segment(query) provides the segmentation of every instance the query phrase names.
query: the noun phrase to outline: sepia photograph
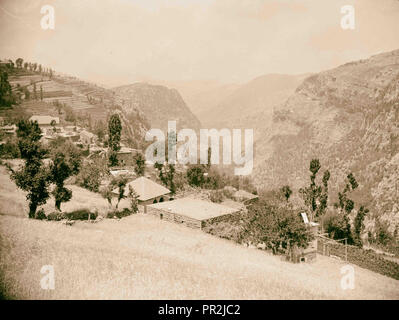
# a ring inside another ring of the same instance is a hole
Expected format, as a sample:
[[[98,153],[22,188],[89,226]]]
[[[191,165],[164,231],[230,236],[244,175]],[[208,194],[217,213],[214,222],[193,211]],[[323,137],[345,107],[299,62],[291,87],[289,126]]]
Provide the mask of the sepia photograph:
[[[129,300],[144,312],[143,318],[196,318],[249,316],[251,300],[263,311],[268,301],[319,300],[399,300],[399,0],[0,0],[0,301],[15,300]]]

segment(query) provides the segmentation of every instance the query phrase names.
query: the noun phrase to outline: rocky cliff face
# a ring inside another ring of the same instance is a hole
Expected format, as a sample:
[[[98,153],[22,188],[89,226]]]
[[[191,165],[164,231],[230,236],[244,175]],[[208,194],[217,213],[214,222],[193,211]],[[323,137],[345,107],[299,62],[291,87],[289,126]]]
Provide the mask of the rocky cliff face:
[[[167,127],[167,122],[173,120],[177,121],[177,128],[191,128],[195,130],[200,129],[200,123],[187,106],[177,90],[168,88],[163,86],[146,84],[147,83],[135,83],[135,84],[118,87],[113,89],[115,93],[117,101],[120,103],[124,112],[127,116],[136,110],[140,110],[145,116],[149,123],[151,128],[159,128],[166,131]]]
[[[368,59],[346,64],[334,69],[307,77],[284,104],[274,110],[269,127],[256,128],[258,138],[256,144],[254,178],[258,185],[267,188],[279,187],[284,184],[289,184],[295,188],[300,187],[309,181],[308,165],[311,158],[320,158],[324,170],[329,169],[332,175],[331,190],[334,194],[342,186],[343,180],[351,170],[359,181],[360,187],[354,195],[357,201],[370,206],[373,214],[391,222],[391,226],[399,225],[399,165],[399,50],[374,56]]]

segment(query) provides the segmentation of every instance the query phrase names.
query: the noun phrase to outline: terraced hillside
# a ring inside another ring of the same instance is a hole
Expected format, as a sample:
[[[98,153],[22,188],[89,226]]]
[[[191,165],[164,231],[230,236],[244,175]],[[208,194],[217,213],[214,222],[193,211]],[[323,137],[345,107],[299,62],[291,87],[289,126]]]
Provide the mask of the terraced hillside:
[[[58,110],[53,103],[57,102],[71,109],[80,125],[92,129],[96,122],[101,121],[106,125],[110,112],[119,112],[123,125],[122,139],[125,141],[131,141],[135,142],[135,147],[139,146],[149,126],[148,122],[143,113],[139,110],[134,108],[130,110],[129,114],[124,113],[121,101],[117,99],[112,91],[105,89],[94,84],[85,82],[74,77],[59,75],[53,76],[50,80],[49,76],[36,75],[15,75],[10,77],[10,83],[14,88],[18,85],[27,88],[30,92],[31,98],[23,101],[21,105],[7,110],[2,110],[2,115],[16,118],[22,115],[22,112],[25,116],[36,115],[50,115],[60,117],[61,123],[66,124],[69,120],[67,122],[65,110]],[[36,87],[36,100],[34,97],[34,87]]]

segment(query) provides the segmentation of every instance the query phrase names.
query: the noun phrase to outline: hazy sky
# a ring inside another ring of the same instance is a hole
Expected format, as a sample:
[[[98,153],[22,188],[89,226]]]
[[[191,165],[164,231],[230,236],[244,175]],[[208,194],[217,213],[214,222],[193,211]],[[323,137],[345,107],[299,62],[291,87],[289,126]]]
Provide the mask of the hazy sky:
[[[165,80],[214,80],[224,82],[243,82],[266,73],[301,73],[318,71],[334,67],[349,61],[363,58],[381,52],[399,49],[399,0],[393,0],[111,0],[0,0],[0,58],[22,58],[52,67],[56,70],[109,86],[131,83],[143,78]],[[354,4],[356,11],[356,30],[341,30],[341,5]],[[46,3],[55,7],[55,30],[42,30],[40,26],[40,7]]]

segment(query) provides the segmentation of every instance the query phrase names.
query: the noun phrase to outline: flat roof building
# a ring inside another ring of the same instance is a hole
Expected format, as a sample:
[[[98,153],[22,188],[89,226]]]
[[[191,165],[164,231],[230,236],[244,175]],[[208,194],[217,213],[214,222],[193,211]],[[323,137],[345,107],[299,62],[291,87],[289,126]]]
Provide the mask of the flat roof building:
[[[149,205],[147,208],[147,213],[155,215],[162,219],[179,223],[182,223],[193,228],[203,228],[205,225],[228,218],[232,214],[240,212],[240,210],[238,209],[215,203],[198,199],[190,198],[181,198],[176,200]]]
[[[45,126],[54,126],[59,124],[60,122],[59,117],[54,117],[47,115],[33,115],[35,116],[31,116],[29,120],[32,121],[37,121],[37,122],[40,127]]]

